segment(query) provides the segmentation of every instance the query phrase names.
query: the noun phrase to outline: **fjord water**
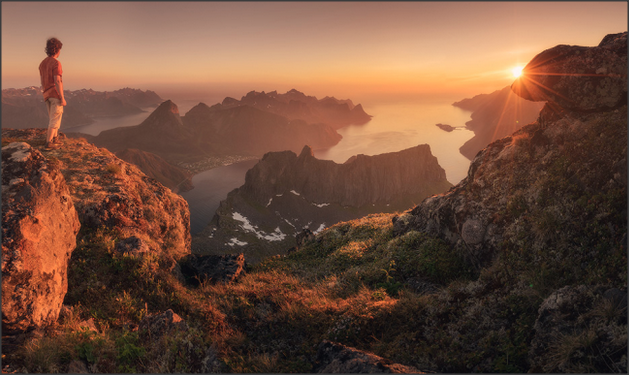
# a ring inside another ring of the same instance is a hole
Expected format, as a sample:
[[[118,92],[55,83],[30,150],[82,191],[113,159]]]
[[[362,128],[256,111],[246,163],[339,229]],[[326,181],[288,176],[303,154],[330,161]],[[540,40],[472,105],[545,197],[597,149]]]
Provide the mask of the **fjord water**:
[[[466,176],[470,161],[459,152],[459,147],[473,136],[473,132],[464,128],[465,122],[469,121],[471,113],[450,105],[458,99],[430,101],[420,99],[414,100],[362,104],[365,111],[374,117],[368,123],[361,125],[353,125],[337,130],[344,137],[337,145],[325,150],[315,150],[315,157],[342,163],[352,156],[357,154],[374,155],[401,150],[423,144],[429,144],[432,152],[446,172],[446,179],[453,184],[457,184]],[[181,194],[188,202],[191,215],[191,233],[195,234],[201,231],[211,220],[221,200],[224,200],[230,191],[244,184],[246,171],[258,161],[251,160],[202,172],[193,177],[192,181],[195,189]],[[147,112],[115,119],[97,119],[95,123],[83,127],[73,128],[72,131],[96,135],[101,131],[115,127],[139,125],[151,112],[149,108]],[[185,114],[191,108],[200,102],[193,100],[173,100],[178,106],[181,114]],[[457,127],[453,132],[447,132],[437,127],[437,122]],[[217,103],[221,100],[206,100],[205,103]]]
[[[315,157],[342,163],[352,156],[359,154],[372,155],[403,150],[421,144],[429,144],[432,152],[446,172],[446,179],[455,185],[466,176],[470,161],[459,153],[459,147],[473,136],[473,132],[463,128],[466,122],[470,120],[470,112],[451,106],[452,102],[430,103],[413,102],[364,106],[366,112],[373,116],[368,124],[348,126],[337,131],[344,137],[337,145],[325,150],[314,150]],[[253,160],[201,172],[193,177],[192,181],[195,189],[181,194],[189,203],[191,214],[191,231],[193,235],[201,231],[211,220],[221,200],[224,200],[230,191],[244,184],[246,171],[258,161]],[[458,128],[451,132],[447,132],[437,127],[436,123],[444,123]]]

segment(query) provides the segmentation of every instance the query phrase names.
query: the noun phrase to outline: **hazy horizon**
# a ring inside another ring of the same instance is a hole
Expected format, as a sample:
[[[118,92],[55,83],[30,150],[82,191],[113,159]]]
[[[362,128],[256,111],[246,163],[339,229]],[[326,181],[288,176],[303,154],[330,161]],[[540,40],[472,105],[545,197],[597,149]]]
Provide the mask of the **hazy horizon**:
[[[155,91],[166,99],[176,97],[241,96],[252,90],[285,92],[293,88],[319,98],[330,96],[359,102],[417,97],[463,98],[500,89],[513,82],[512,67],[524,65],[539,52],[559,44],[596,46],[605,35],[627,31],[627,2],[2,2],[2,89],[39,85],[38,66],[44,55],[45,40],[54,35],[64,43],[60,58],[64,72],[64,88],[68,90],[89,89],[105,91],[128,87]]]

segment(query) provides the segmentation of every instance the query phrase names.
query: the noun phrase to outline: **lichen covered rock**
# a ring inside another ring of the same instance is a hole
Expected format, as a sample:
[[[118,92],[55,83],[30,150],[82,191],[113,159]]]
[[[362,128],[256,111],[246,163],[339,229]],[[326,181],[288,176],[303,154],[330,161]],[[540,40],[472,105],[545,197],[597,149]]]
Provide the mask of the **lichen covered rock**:
[[[395,363],[371,353],[363,351],[325,340],[318,346],[317,359],[318,364],[314,370],[317,373],[424,373],[411,366],[407,366]]]
[[[512,86],[513,91],[525,99],[536,101],[549,101],[563,108],[579,111],[597,111],[601,109],[610,109],[627,104],[627,33],[607,35],[597,47],[588,47],[559,45],[540,53],[529,62],[523,70],[521,76]]]
[[[40,152],[23,142],[13,142],[2,148],[2,325],[3,335],[43,327],[53,323],[57,320],[67,288],[67,264],[72,252],[76,246],[76,238],[80,225],[71,195],[58,163],[46,159]]]

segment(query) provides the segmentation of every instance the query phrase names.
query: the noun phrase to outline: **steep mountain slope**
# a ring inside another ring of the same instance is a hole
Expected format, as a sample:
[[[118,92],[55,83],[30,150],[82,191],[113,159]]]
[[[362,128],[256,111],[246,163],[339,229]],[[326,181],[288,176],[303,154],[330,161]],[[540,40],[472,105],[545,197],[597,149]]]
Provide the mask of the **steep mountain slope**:
[[[470,121],[466,122],[466,127],[475,133],[474,137],[467,141],[460,149],[461,154],[472,160],[478,152],[492,142],[510,135],[521,127],[534,121],[543,107],[543,103],[528,101],[514,94],[508,86],[489,94],[481,94],[470,99],[466,99],[453,103],[453,105],[472,112]]]
[[[138,166],[140,170],[148,176],[155,179],[176,193],[188,191],[194,188],[191,181],[192,175],[185,170],[176,167],[170,164],[160,157],[154,154],[135,149],[125,149],[120,151],[116,152],[116,156],[125,161]]]
[[[299,156],[290,151],[268,153],[252,168],[247,172],[244,185],[230,193],[226,200],[222,201],[210,225],[203,231],[194,237],[193,252],[219,254],[236,251],[243,251],[249,262],[255,263],[268,256],[285,253],[287,249],[296,245],[295,236],[305,229],[315,233],[338,222],[353,219],[377,212],[392,212],[402,210],[430,196],[444,191],[452,186],[445,178],[445,172],[432,154],[428,145],[420,145],[406,150],[372,156],[356,155],[341,165],[332,161],[315,159],[311,147],[305,146]]]

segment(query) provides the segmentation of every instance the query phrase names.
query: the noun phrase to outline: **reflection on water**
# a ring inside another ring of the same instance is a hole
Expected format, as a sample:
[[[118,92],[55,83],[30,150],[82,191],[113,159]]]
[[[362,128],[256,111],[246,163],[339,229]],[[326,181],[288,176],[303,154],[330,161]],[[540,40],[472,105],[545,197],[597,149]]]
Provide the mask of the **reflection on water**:
[[[457,127],[463,127],[470,118],[470,113],[453,106],[449,103],[437,104],[412,103],[385,104],[369,107],[366,111],[373,116],[372,120],[365,125],[345,127],[338,132],[344,137],[339,143],[330,149],[315,151],[315,156],[320,159],[332,160],[338,163],[342,163],[352,156],[357,154],[374,155],[402,150],[422,144],[429,144],[433,155],[437,158],[440,165],[446,172],[447,180],[455,185],[466,176],[470,161],[459,153],[459,148],[474,135],[472,131],[462,128],[458,128],[451,132],[447,132],[437,127],[436,123],[442,123]]]
[[[192,182],[194,186],[193,190],[186,192],[180,194],[188,202],[191,216],[191,232],[193,235],[201,231],[211,220],[221,200],[225,199],[230,191],[244,184],[246,171],[256,164],[258,160],[250,160],[233,164],[228,166],[220,167],[205,171],[198,174],[193,177]]]
[[[76,132],[97,136],[102,131],[119,127],[125,127],[139,125],[153,112],[156,107],[143,108],[144,112],[127,116],[114,117],[108,118],[96,118],[92,124],[69,128],[60,130],[65,133]]]

